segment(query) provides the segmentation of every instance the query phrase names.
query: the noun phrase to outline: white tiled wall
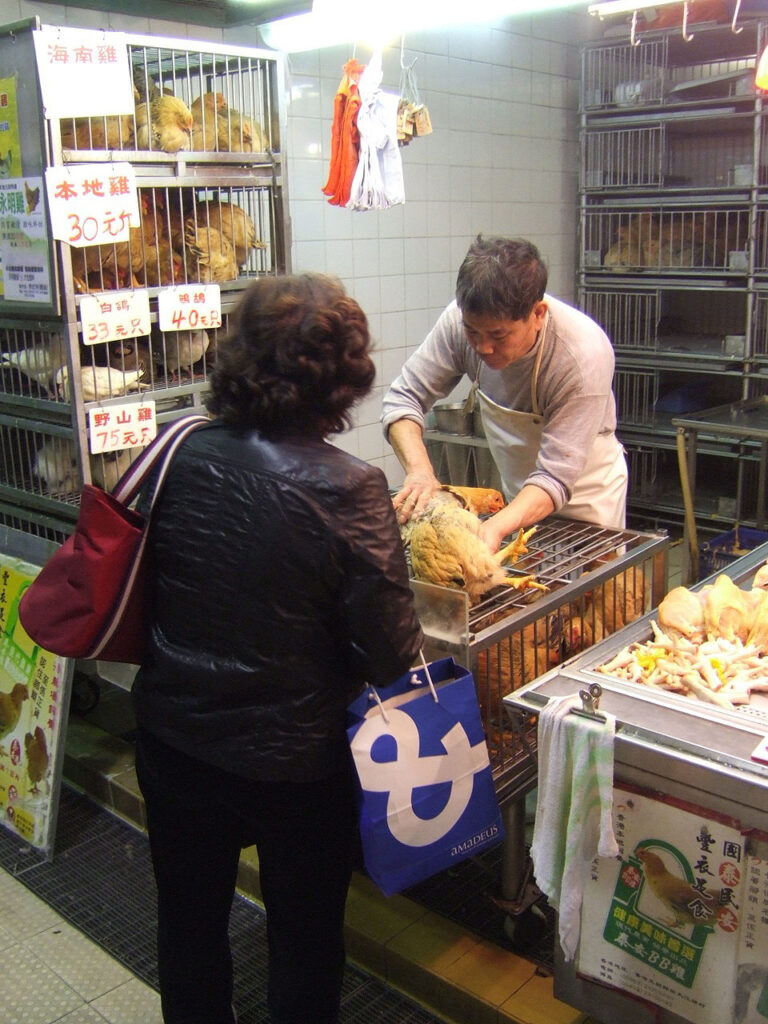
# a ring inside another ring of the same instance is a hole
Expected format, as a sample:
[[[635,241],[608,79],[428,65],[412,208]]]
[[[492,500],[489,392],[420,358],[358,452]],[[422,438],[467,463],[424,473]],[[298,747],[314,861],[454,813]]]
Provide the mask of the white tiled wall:
[[[347,46],[293,55],[287,61],[288,188],[292,235],[292,269],[336,273],[367,312],[376,344],[377,380],[373,396],[357,410],[356,428],[337,441],[342,447],[384,468],[392,486],[402,479],[400,467],[381,436],[379,424],[381,397],[407,355],[417,346],[453,293],[456,271],[471,239],[480,232],[526,236],[538,244],[550,267],[549,291],[567,300],[573,299],[577,220],[577,100],[579,48],[596,30],[584,7],[534,16],[509,17],[492,24],[420,32],[405,38],[403,61],[413,63],[421,98],[428,106],[435,131],[402,149],[406,204],[383,211],[354,212],[329,205],[320,190],[327,176],[333,102],[345,62],[355,49]],[[3,22],[36,15],[45,23],[110,29],[261,47],[257,28],[218,30],[144,18],[102,14],[77,8],[22,0],[3,0]],[[383,89],[398,92],[401,71],[400,41],[383,52]],[[364,63],[371,53],[358,47],[353,54]]]

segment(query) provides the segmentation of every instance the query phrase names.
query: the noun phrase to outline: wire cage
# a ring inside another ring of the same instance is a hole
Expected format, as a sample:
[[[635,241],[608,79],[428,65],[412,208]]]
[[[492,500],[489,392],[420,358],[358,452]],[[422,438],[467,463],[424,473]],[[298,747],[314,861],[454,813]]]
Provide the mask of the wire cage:
[[[745,358],[745,296],[743,290],[737,288],[684,290],[672,286],[642,289],[638,288],[624,289],[619,284],[601,288],[583,287],[580,299],[582,308],[603,327],[617,351],[629,353],[664,353],[675,359],[688,354],[722,360],[723,356]]]
[[[582,189],[588,193],[592,191],[662,189],[666,190],[748,188],[753,184],[753,120],[750,114],[732,114],[719,119],[707,111],[707,121],[689,115],[685,120],[659,120],[637,126],[592,127],[584,134],[582,150]]]
[[[698,59],[692,61],[690,48],[681,41],[679,33],[640,38],[638,44],[602,45],[586,48],[582,60],[582,108],[585,113],[643,107],[652,109],[660,105],[684,107],[696,103],[728,100],[737,105],[741,99],[746,103],[754,100],[753,80],[757,44],[755,23],[742,25],[742,31],[730,39],[717,35],[717,58],[708,58],[705,46],[697,51]],[[697,27],[697,36],[705,34]]]
[[[133,112],[94,117],[48,117],[41,104],[31,37],[37,18],[0,35],[4,59],[14,59],[30,140],[39,134],[39,160],[44,175],[83,166],[106,174],[113,163],[130,164],[136,187],[137,219],[124,240],[81,247],[49,239],[50,299],[43,312],[7,294],[0,317],[0,413],[6,420],[0,497],[18,508],[18,520],[46,515],[71,527],[83,483],[94,482],[110,488],[152,435],[151,431],[128,431],[118,439],[121,449],[94,455],[93,419],[130,404],[138,420],[154,417],[158,426],[193,408],[202,411],[218,344],[244,291],[257,278],[289,270],[285,184],[283,58],[278,52],[115,32],[115,44],[125,48],[133,84]],[[184,302],[188,316],[176,315]]]
[[[750,225],[748,209],[732,205],[664,205],[623,208],[606,203],[589,206],[584,210],[582,241],[582,265],[589,267],[590,272],[627,273],[642,273],[674,271],[683,275],[722,273],[746,276],[749,266]]]
[[[473,671],[495,780],[500,799],[513,799],[521,784],[521,775],[531,764],[530,753],[536,742],[535,730],[518,732],[508,718],[503,702],[504,696],[647,611],[662,598],[666,585],[666,535],[614,530],[553,516],[541,523],[527,544],[528,551],[508,570],[510,577],[531,575],[546,591],[501,587],[471,607],[465,592],[412,579],[417,609],[426,638],[425,651],[430,658],[452,654]]]
[[[756,291],[754,305],[752,325],[751,354],[754,360],[758,363],[763,365],[768,364],[768,291]]]

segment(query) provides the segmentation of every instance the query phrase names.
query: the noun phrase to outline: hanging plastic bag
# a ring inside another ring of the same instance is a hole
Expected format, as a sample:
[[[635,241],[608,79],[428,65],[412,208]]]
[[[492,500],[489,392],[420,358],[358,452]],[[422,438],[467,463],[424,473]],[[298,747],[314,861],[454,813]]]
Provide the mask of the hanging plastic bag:
[[[397,143],[397,95],[383,92],[380,87],[383,74],[381,52],[376,50],[359,81],[360,106],[356,117],[360,143],[358,165],[351,187],[348,207],[357,210],[382,209],[405,202],[402,162]]]

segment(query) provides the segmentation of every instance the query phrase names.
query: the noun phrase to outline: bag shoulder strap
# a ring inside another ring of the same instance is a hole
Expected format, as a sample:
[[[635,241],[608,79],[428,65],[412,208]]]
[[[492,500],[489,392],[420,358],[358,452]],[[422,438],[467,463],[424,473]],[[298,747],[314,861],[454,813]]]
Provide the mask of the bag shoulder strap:
[[[111,493],[121,503],[129,505],[140,491],[145,481],[159,464],[160,471],[152,497],[150,507],[154,504],[155,498],[159,493],[173,455],[188,434],[211,420],[203,415],[188,415],[174,421],[154,439],[118,481]]]

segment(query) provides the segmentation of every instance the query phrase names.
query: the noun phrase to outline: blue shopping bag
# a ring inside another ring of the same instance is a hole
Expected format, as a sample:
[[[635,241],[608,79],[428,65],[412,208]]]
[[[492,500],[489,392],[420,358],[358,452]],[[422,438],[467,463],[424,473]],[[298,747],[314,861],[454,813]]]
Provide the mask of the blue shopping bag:
[[[369,688],[348,707],[348,736],[360,786],[360,829],[365,867],[370,877],[386,895],[394,894],[499,842],[504,836],[472,674],[449,657],[402,676],[388,687]]]

